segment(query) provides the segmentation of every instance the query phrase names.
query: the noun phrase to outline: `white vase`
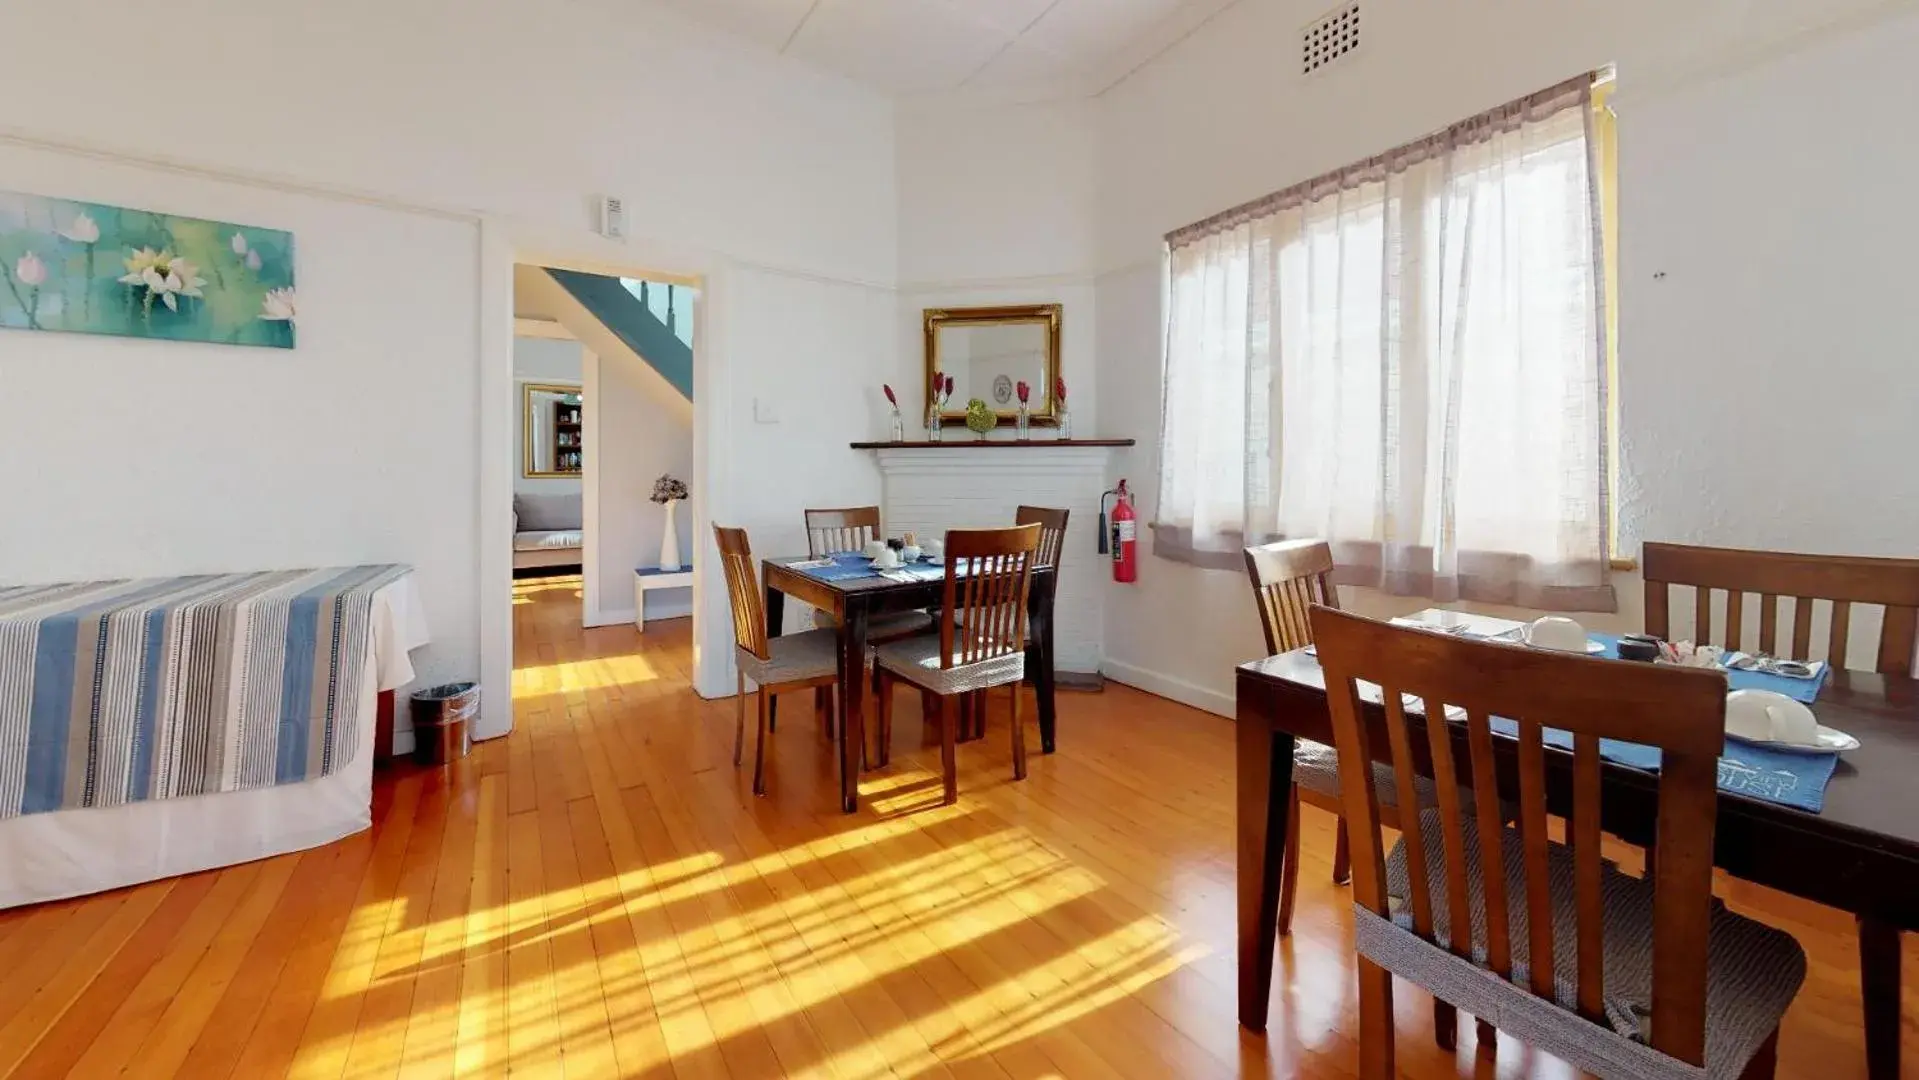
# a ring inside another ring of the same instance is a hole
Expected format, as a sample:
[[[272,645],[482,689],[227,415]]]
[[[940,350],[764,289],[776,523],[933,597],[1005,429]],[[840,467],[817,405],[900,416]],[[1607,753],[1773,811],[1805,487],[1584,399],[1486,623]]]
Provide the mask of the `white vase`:
[[[675,571],[682,568],[676,521],[676,510],[679,500],[668,500],[663,505],[665,513],[664,531],[662,536],[658,568],[665,571]]]

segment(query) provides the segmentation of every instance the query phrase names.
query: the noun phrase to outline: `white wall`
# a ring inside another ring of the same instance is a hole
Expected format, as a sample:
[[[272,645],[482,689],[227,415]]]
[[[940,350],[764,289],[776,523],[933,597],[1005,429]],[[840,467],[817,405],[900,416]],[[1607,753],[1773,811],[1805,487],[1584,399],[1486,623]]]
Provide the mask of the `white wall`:
[[[1919,176],[1898,110],[1919,96],[1906,56],[1917,41],[1909,4],[1855,0],[1720,0],[1680,5],[1644,0],[1542,4],[1441,4],[1388,0],[1368,8],[1364,50],[1354,62],[1307,81],[1289,63],[1299,27],[1325,8],[1319,0],[1244,0],[1103,97],[1098,115],[1098,348],[1103,426],[1142,436],[1142,446],[1118,460],[1152,516],[1161,353],[1159,253],[1164,232],[1611,61],[1619,63],[1622,189],[1621,375],[1625,552],[1642,537],[1845,552],[1916,554],[1914,383],[1891,372],[1906,334],[1897,263],[1919,238],[1919,228],[1897,209]],[[1243,576],[1144,559],[1140,584],[1109,589],[1106,642],[1109,669],[1119,677],[1218,711],[1231,711],[1233,664],[1262,651]],[[1639,582],[1620,575],[1621,613],[1596,625],[1638,625]],[[1348,604],[1380,615],[1424,604],[1349,591]]]
[[[299,346],[285,351],[72,334],[0,332],[0,504],[8,508],[0,535],[0,580],[16,583],[387,562],[414,565],[433,643],[413,657],[422,681],[469,678],[477,673],[477,265],[480,235],[474,222],[345,202],[0,144],[0,173],[12,188],[290,230],[298,242]]]
[[[582,356],[583,350],[579,342],[546,338],[515,337],[514,342],[514,358],[515,403],[511,445],[516,465],[513,475],[514,493],[541,494],[580,494],[583,482],[578,478],[530,478],[526,476],[524,432],[526,419],[524,385],[529,382],[536,383],[581,385],[583,380]]]
[[[598,603],[589,605],[589,620],[610,623],[634,620],[633,572],[636,567],[657,565],[664,531],[664,511],[649,500],[655,480],[665,472],[687,481],[692,472],[693,444],[691,427],[679,413],[661,409],[654,396],[628,376],[625,366],[595,357],[594,364],[591,447],[599,462],[592,472],[597,487],[598,533],[594,547],[598,565],[593,584]],[[670,618],[691,612],[691,593],[682,589],[657,593],[648,605],[650,618]],[[683,505],[676,514],[682,558],[696,554],[692,516]]]
[[[435,523],[448,520],[443,489],[452,484],[490,520],[463,523],[435,574],[464,579],[459,602],[442,605],[444,616],[472,628],[472,605],[484,602],[486,673],[501,703],[509,651],[505,590],[505,496],[509,491],[511,259],[593,269],[595,262],[707,278],[712,287],[699,338],[707,391],[697,408],[715,437],[696,449],[696,465],[715,481],[694,515],[779,519],[822,487],[878,492],[875,473],[844,445],[870,407],[859,389],[879,382],[896,312],[890,299],[898,258],[893,106],[873,93],[699,30],[669,13],[610,0],[348,1],[298,8],[224,0],[183,0],[132,33],[110,0],[9,9],[8,38],[46,46],[16,51],[0,77],[0,139],[75,150],[34,184],[50,194],[86,194],[113,170],[102,158],[136,156],[228,175],[465,211],[484,217],[485,264],[459,266],[457,303],[364,265],[415,266],[406,224],[366,224],[333,238],[314,228],[301,235],[301,282],[309,282],[308,252],[351,241],[365,279],[392,285],[383,302],[403,306],[415,334],[468,334],[467,365],[485,367],[478,386],[397,351],[375,376],[329,374],[342,394],[417,377],[425,383],[410,399],[458,408],[490,435],[435,443],[455,467],[434,474]],[[91,71],[152,71],[155,57],[199,57],[167,66],[167,106],[128,109],[124,95],[72,92],[72,53],[56,43],[84,41]],[[717,574],[699,584],[711,613],[697,653],[708,692],[731,692],[729,635]],[[230,217],[210,180],[182,181],[177,200],[140,183],[93,196]],[[588,234],[590,194],[625,196],[632,241],[613,244]],[[782,424],[749,432],[754,394],[791,383],[798,389]],[[195,483],[196,453],[151,456],[163,496]],[[400,520],[356,513],[356,537],[405,532]],[[410,499],[407,481],[381,476],[375,510]],[[311,453],[268,432],[262,459]],[[798,321],[815,334],[798,371],[791,329]],[[328,336],[317,307],[303,325],[303,343]],[[345,347],[384,357],[387,341],[370,336]],[[253,528],[249,517],[214,517],[206,527]],[[497,337],[472,344],[476,321]],[[152,558],[148,571],[173,569],[169,559]],[[10,455],[30,452],[1,433]],[[504,724],[489,707],[486,728]],[[744,493],[775,492],[766,504]]]
[[[902,113],[898,121],[900,274],[895,389],[901,391],[908,439],[924,437],[923,310],[927,308],[1062,303],[1062,374],[1068,383],[1076,437],[1102,435],[1097,405],[1094,329],[1095,102],[1083,101],[1020,106],[921,105]],[[1012,438],[1010,427],[994,437]]]
[[[109,0],[76,0],[55,5],[9,5],[9,40],[44,43],[10,58],[0,81],[12,106],[0,107],[0,126],[136,152],[370,190],[434,205],[481,209],[533,231],[584,232],[592,192],[626,195],[630,229],[647,244],[731,253],[755,261],[890,283],[896,258],[891,105],[868,91],[698,29],[670,12],[612,0],[408,0],[345,0],[297,8],[232,0],[182,0],[135,32],[123,29],[124,6]],[[47,91],[72,84],[72,53],[57,43],[84,42],[93,71],[149,70],[155,56],[200,57],[202,62],[169,64],[167,95],[176,107],[132,110],[114,93]]]

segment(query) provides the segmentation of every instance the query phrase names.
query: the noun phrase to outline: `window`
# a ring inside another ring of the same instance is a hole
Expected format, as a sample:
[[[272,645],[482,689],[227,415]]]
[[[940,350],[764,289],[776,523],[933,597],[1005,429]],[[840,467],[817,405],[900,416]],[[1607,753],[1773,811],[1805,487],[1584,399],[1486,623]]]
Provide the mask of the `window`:
[[[1333,542],[1344,580],[1406,594],[1572,610],[1610,610],[1611,478],[1607,276],[1593,79],[1584,77],[1476,118],[1409,146],[1222,214],[1168,236],[1168,291],[1161,472],[1155,526],[1155,553],[1204,565],[1237,568],[1242,546],[1283,537],[1323,536]]]

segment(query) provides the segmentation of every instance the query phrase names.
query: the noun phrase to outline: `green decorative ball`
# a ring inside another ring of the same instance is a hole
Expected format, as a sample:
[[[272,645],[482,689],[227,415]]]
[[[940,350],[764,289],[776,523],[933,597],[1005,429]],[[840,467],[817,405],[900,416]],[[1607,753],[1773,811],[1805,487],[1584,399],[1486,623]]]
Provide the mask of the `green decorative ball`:
[[[969,400],[966,410],[966,427],[983,436],[998,426],[998,417],[983,399],[975,398]]]

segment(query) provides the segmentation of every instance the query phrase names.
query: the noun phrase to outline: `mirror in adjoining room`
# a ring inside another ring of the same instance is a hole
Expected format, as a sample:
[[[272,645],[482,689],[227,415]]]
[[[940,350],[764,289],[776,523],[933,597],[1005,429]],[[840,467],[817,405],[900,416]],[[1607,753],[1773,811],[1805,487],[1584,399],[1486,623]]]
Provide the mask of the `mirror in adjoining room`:
[[[925,310],[925,383],[928,409],[934,396],[933,380],[936,374],[953,378],[953,389],[942,414],[946,419],[963,422],[968,401],[976,398],[985,402],[1002,426],[1015,424],[1019,406],[1017,386],[1026,382],[1030,423],[1051,426],[1058,421],[1054,389],[1060,374],[1061,304]]]
[[[534,479],[579,478],[583,467],[583,402],[579,387],[559,384],[525,383],[523,400],[523,420],[524,440],[522,466],[524,478]]]

